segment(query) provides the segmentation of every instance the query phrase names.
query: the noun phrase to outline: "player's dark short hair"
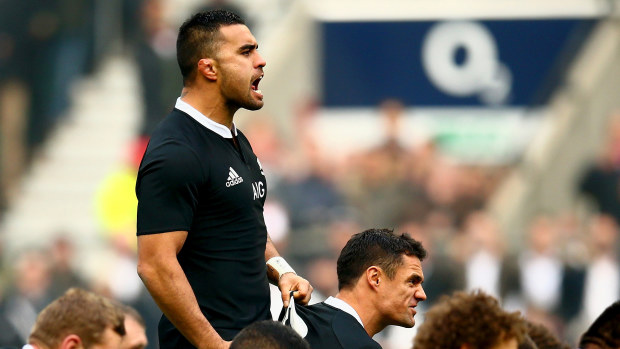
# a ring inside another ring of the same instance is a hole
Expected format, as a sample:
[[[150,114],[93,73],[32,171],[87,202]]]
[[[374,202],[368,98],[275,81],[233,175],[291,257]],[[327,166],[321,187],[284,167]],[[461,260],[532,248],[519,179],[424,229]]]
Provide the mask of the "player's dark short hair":
[[[309,344],[298,334],[293,329],[282,324],[276,321],[264,320],[252,324],[240,331],[234,338],[229,349],[310,349]]]
[[[177,61],[183,77],[184,84],[195,74],[197,62],[201,59],[206,57],[215,58],[220,36],[219,29],[223,26],[239,24],[245,25],[244,21],[241,17],[234,13],[226,10],[213,10],[211,11],[196,13],[182,24],[179,30],[176,44],[177,52]]]
[[[377,266],[381,268],[390,279],[394,277],[398,268],[402,265],[403,261],[402,255],[415,256],[421,261],[426,257],[427,253],[421,243],[412,238],[407,234],[395,235],[391,229],[370,229],[360,233],[353,235],[342,250],[337,262],[337,268],[338,284],[339,290],[353,286],[362,274],[371,266]]]
[[[620,301],[617,301],[603,311],[582,336],[579,343],[579,348],[584,348],[590,344],[595,345],[603,349],[612,348],[620,348]]]

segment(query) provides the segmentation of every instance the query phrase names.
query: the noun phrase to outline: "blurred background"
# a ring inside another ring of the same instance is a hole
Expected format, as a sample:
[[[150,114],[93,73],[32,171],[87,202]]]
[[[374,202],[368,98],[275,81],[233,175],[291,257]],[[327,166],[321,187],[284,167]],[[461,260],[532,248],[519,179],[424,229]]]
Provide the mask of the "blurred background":
[[[452,290],[481,288],[499,298],[507,309],[522,311],[531,320],[546,325],[571,345],[603,309],[620,297],[620,269],[618,233],[620,214],[620,1],[608,0],[443,0],[311,0],[0,0],[0,329],[0,346],[22,346],[40,309],[73,285],[103,293],[137,308],[146,319],[151,347],[157,347],[156,326],[160,314],[136,274],[135,175],[151,131],[173,106],[182,86],[175,56],[176,30],[194,11],[225,7],[242,15],[257,38],[267,63],[261,88],[265,95],[265,107],[257,112],[239,111],[235,122],[251,141],[268,177],[269,194],[264,208],[268,229],[281,254],[315,287],[313,302],[337,293],[335,260],[351,234],[376,226],[407,232],[424,243],[430,254],[424,265],[426,300],[415,318],[419,325],[427,308]],[[416,329],[388,328],[375,337],[386,348],[410,348]],[[275,293],[273,308],[277,315],[281,303]]]

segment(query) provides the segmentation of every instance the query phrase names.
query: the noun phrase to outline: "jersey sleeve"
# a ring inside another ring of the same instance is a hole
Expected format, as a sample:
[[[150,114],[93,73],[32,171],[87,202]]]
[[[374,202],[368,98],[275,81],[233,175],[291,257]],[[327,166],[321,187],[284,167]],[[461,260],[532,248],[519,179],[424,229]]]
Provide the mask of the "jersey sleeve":
[[[199,187],[205,180],[205,174],[195,152],[187,146],[171,141],[159,146],[152,150],[148,150],[140,167],[136,184],[136,194],[138,199],[137,228],[137,235],[161,233],[175,231],[189,231],[191,226],[198,199]]]

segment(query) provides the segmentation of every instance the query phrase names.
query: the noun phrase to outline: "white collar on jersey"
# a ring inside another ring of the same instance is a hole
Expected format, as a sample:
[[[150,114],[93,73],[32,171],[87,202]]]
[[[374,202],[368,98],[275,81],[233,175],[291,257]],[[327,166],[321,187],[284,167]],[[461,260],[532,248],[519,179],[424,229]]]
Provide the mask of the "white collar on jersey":
[[[363,328],[363,324],[361,319],[355,309],[343,300],[333,297],[329,296],[327,300],[324,301],[324,303],[330,305],[339,309],[349,314],[355,318],[362,326]]]
[[[230,129],[225,126],[214,121],[210,119],[186,102],[179,97],[176,102],[175,108],[186,113],[198,122],[208,129],[216,133],[225,138],[232,138],[232,134]],[[236,137],[237,131],[236,127],[233,122],[233,130]]]

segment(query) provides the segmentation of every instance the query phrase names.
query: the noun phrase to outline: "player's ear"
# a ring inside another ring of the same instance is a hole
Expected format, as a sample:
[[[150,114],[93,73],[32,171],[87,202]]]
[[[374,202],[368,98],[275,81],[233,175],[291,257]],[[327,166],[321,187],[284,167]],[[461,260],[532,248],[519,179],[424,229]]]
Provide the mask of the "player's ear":
[[[376,266],[370,266],[366,271],[366,279],[368,284],[371,288],[375,289],[379,287],[381,281],[381,277],[382,273],[380,268]]]
[[[198,61],[197,66],[198,73],[200,74],[209,80],[213,81],[217,80],[217,69],[215,65],[215,61],[213,59],[209,58],[203,58]]]
[[[83,344],[81,339],[78,335],[74,334],[70,334],[63,339],[60,346],[60,349],[74,349],[83,348]]]

